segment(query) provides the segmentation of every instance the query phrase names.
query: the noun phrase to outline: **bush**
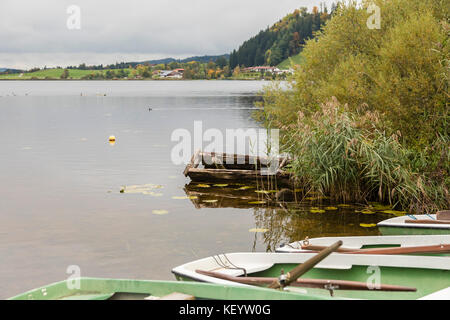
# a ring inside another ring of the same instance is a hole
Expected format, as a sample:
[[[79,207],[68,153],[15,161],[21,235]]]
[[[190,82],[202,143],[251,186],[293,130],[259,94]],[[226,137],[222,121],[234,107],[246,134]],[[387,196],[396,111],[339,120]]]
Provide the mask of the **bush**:
[[[307,116],[318,110],[321,103],[334,96],[340,101],[347,104],[352,112],[365,105],[380,113],[382,129],[392,133],[400,129],[405,143],[420,149],[431,143],[436,137],[436,133],[448,134],[448,88],[449,56],[448,39],[449,25],[440,13],[445,5],[441,0],[379,0],[374,1],[381,9],[381,29],[369,29],[366,25],[369,14],[352,0],[345,6],[341,4],[333,16],[316,38],[308,41],[302,53],[303,64],[299,66],[291,80],[291,89],[285,92],[268,90],[266,96],[266,110],[279,125],[296,122],[296,111],[301,110]]]
[[[304,187],[326,194],[330,194],[335,200],[364,202],[375,201],[388,202],[394,206],[416,212],[427,211],[432,211],[449,205],[448,192],[444,183],[435,183],[448,175],[448,161],[441,163],[447,168],[441,167],[442,177],[428,176],[416,169],[423,169],[423,155],[411,151],[403,147],[399,140],[399,133],[389,136],[377,129],[380,119],[378,113],[370,111],[362,111],[356,114],[348,111],[348,105],[341,106],[334,97],[330,102],[322,105],[320,110],[310,117],[309,121],[305,123],[303,113],[299,111],[297,124],[290,127],[290,137],[285,144],[287,151],[293,155],[295,159],[291,166],[291,170],[295,173]]]
[[[261,116],[267,126],[282,128],[282,147],[296,158],[291,169],[304,184],[343,201],[385,201],[402,208],[417,212],[449,208],[449,137],[448,90],[449,58],[448,35],[450,30],[446,2],[439,0],[383,0],[363,1],[361,7],[355,0],[339,5],[333,16],[315,38],[308,41],[301,54],[303,62],[288,80],[287,87],[278,83],[265,88]],[[369,15],[364,7],[374,1],[381,9],[381,29],[370,29],[365,25]]]

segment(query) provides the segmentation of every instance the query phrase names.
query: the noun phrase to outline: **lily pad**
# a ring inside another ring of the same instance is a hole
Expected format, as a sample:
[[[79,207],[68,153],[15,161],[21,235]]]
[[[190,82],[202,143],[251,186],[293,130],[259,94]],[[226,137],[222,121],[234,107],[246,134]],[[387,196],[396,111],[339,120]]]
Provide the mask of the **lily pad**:
[[[212,186],[219,187],[226,187],[229,185],[227,184],[215,184]]]
[[[366,228],[370,228],[378,226],[375,224],[371,224],[361,223],[360,226]]]
[[[330,207],[325,207],[325,210],[334,211],[334,210],[338,210],[338,208],[337,207],[329,206]]]
[[[248,202],[248,204],[264,204],[267,202],[265,201],[250,201],[252,202]]]
[[[339,204],[336,206],[341,207],[351,207],[351,205],[347,204]]]
[[[245,190],[250,189],[255,187],[249,186],[243,186],[235,190]]]
[[[158,215],[164,215],[170,213],[166,210],[152,210],[152,213]]]
[[[162,185],[152,184],[146,184],[142,185],[138,185],[122,186],[120,190],[120,193],[139,194],[145,194],[155,196],[162,196],[162,194],[160,193],[156,193],[152,190],[158,189],[162,189],[163,187]]]
[[[253,228],[249,229],[249,232],[262,233],[268,232],[269,230],[270,229],[260,228]]]
[[[396,216],[402,216],[408,213],[405,211],[388,210],[385,210],[381,212],[384,212],[382,213],[392,214]]]
[[[216,199],[211,199],[209,200],[202,200],[202,202],[207,203],[215,203],[219,201]]]
[[[327,211],[320,209],[311,209],[310,212],[313,213],[324,213]]]
[[[366,214],[375,214],[375,212],[367,209],[363,209],[365,210],[360,211],[361,213]]]
[[[212,186],[205,184],[198,184],[197,187],[204,188],[209,188]]]

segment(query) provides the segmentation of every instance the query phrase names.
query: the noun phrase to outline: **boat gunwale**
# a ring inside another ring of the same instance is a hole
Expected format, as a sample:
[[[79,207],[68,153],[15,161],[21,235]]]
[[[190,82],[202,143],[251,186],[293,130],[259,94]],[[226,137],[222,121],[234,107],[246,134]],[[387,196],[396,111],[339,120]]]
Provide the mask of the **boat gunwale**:
[[[377,224],[377,227],[384,227],[401,228],[424,229],[433,229],[446,230],[450,230],[450,223],[446,224],[429,224],[413,223],[415,224],[409,223],[404,223],[408,216],[401,216],[399,217],[395,217],[382,221]],[[414,217],[418,219],[423,219],[430,218],[426,215],[415,215]],[[436,215],[430,215],[430,216],[435,218]]]

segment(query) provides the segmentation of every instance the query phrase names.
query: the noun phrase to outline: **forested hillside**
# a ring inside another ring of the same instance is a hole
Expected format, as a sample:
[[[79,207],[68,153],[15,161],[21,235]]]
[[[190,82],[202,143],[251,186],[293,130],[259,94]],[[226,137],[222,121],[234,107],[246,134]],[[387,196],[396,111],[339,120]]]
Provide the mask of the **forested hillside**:
[[[284,60],[291,56],[298,54],[301,50],[307,39],[312,38],[315,31],[319,30],[324,23],[330,18],[331,13],[335,8],[334,4],[330,10],[325,5],[321,5],[320,9],[315,6],[310,14],[306,8],[300,8],[289,14],[269,28],[261,31],[255,36],[246,41],[240,46],[238,50],[234,50],[230,55],[230,66],[232,70],[238,65],[247,67],[261,65],[267,65],[276,66]]]

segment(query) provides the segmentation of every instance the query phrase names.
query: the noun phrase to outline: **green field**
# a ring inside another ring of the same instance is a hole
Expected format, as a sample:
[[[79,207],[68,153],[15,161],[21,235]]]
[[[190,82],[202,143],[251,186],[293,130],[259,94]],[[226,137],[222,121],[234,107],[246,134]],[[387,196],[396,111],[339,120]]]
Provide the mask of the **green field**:
[[[18,73],[12,74],[1,74],[0,79],[7,80],[5,79],[18,80],[43,79],[59,79],[62,74],[64,69],[58,69],[54,68],[56,69],[51,69],[41,70],[33,72],[26,72],[22,74]],[[107,70],[87,70],[73,69],[69,69],[69,79],[80,79],[84,76],[88,75],[92,73],[100,73],[104,74]],[[123,69],[128,71],[131,69]],[[117,71],[116,69],[111,71]]]
[[[280,69],[289,69],[293,63],[293,65],[299,64],[302,64],[303,58],[301,57],[301,53],[298,54],[293,56],[292,56],[286,59],[280,63],[277,67]]]

